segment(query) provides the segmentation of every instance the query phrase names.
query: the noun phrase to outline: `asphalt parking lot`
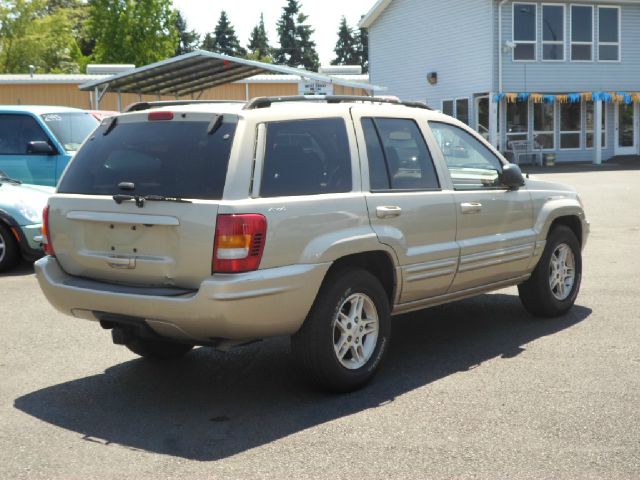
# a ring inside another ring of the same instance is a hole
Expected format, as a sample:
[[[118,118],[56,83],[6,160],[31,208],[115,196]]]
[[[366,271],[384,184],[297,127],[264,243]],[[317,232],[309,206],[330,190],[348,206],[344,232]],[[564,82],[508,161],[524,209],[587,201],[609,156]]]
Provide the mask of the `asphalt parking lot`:
[[[543,169],[542,178],[573,184],[580,191],[593,229],[584,256],[583,284],[575,309],[560,319],[540,321],[524,313],[514,288],[395,318],[389,357],[370,387],[349,395],[330,395],[309,390],[288,360],[288,340],[269,340],[224,354],[203,348],[168,366],[150,364],[110,342],[109,334],[94,324],[60,315],[44,300],[29,264],[0,279],[0,479],[244,478],[459,478],[640,479],[640,214],[636,208],[640,197],[640,169]]]

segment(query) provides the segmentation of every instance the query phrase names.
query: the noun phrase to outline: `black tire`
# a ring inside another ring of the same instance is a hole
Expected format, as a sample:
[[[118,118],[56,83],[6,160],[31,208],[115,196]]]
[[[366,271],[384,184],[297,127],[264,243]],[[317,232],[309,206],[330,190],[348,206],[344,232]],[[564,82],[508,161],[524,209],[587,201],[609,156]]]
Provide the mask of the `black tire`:
[[[15,238],[10,230],[4,225],[0,223],[0,273],[8,270],[16,265],[20,259],[20,254],[19,247]]]
[[[180,358],[187,354],[193,347],[193,345],[179,343],[175,342],[150,339],[136,337],[125,345],[129,350],[145,358],[152,360],[161,360],[165,361]]]
[[[537,266],[528,280],[518,286],[520,299],[525,309],[533,315],[541,317],[556,317],[564,314],[574,305],[581,283],[582,264],[580,244],[572,230],[560,224],[549,233],[545,248]],[[564,291],[562,295],[555,286],[553,290],[550,284],[550,278],[552,274],[552,258],[561,246],[567,246],[573,255],[574,272],[573,283],[568,292]]]
[[[302,327],[291,339],[292,355],[297,364],[311,381],[324,389],[340,392],[352,391],[362,387],[369,381],[376,371],[388,347],[391,329],[389,299],[379,280],[367,271],[353,268],[334,272],[325,281]],[[355,316],[353,322],[349,321],[347,326],[354,329],[351,334],[339,331],[335,322],[340,312],[352,305],[356,298],[362,298],[365,306],[361,307],[364,314]],[[349,340],[354,342],[339,359],[333,344],[347,339],[347,334]],[[378,324],[377,338],[372,332],[367,335],[366,326],[374,318],[373,314],[377,314]],[[362,360],[353,356],[359,347],[362,351]],[[351,363],[348,368],[344,363]],[[358,367],[359,361],[364,363]]]

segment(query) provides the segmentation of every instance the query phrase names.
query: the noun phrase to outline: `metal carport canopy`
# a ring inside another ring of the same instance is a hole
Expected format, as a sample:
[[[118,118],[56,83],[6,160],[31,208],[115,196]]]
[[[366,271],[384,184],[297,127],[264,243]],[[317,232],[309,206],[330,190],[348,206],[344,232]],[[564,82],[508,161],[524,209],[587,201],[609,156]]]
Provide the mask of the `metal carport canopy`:
[[[80,90],[87,91],[95,90],[99,96],[98,100],[108,91],[123,93],[172,96],[180,96],[189,95],[216,86],[244,79],[258,74],[269,73],[287,74],[318,81],[371,91],[381,91],[387,88],[364,83],[351,81],[332,76],[286,66],[270,64],[206,51],[198,50],[98,80],[88,82],[79,86]]]

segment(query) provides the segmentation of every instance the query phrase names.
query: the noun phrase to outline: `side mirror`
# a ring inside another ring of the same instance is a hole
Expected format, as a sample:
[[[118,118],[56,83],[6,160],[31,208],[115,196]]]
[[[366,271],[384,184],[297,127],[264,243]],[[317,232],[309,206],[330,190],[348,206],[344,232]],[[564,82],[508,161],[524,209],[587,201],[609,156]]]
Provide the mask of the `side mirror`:
[[[36,154],[53,155],[57,153],[55,149],[48,142],[44,141],[30,141],[27,145],[27,153],[32,154]]]
[[[503,167],[501,178],[502,184],[513,190],[517,189],[525,184],[524,178],[520,169],[518,165],[514,164],[508,164]]]

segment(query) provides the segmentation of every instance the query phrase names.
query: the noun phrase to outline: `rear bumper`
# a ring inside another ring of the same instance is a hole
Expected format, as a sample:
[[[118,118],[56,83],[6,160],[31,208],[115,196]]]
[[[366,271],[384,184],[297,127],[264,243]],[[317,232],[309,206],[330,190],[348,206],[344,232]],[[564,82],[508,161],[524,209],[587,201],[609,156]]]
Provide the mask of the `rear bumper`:
[[[61,312],[80,318],[98,320],[94,312],[98,312],[142,318],[159,335],[184,341],[209,342],[213,339],[227,339],[240,340],[292,334],[299,329],[307,315],[330,264],[295,265],[239,274],[218,274],[204,280],[196,292],[175,296],[126,293],[112,285],[93,281],[87,283],[87,288],[79,287],[77,279],[65,273],[55,258],[48,256],[36,261],[35,268],[40,286],[50,303]]]

